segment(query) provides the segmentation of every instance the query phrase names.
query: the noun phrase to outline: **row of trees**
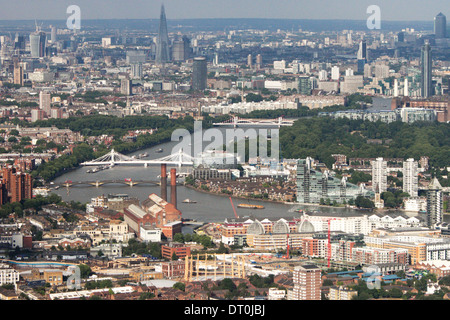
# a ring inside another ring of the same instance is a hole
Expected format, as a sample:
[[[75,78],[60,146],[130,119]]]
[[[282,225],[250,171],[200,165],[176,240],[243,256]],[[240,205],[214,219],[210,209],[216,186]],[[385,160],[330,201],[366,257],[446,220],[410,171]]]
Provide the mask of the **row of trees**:
[[[344,154],[350,158],[373,158],[377,157],[392,158],[413,158],[418,159],[422,156],[429,156],[431,166],[443,168],[448,165],[448,159],[450,155],[450,126],[445,123],[418,123],[411,124],[400,122],[386,123],[344,119],[317,118],[300,119],[296,121],[292,127],[281,127],[280,132],[280,141],[282,156],[286,158],[304,158],[309,156],[319,160],[330,167],[335,161],[331,154]],[[377,139],[390,140],[389,144],[374,144],[368,143],[367,139]]]
[[[44,126],[48,126],[53,125],[59,128],[68,128],[88,136],[92,135],[109,134],[116,135],[111,147],[118,152],[123,153],[127,153],[154,146],[164,142],[170,141],[173,131],[177,128],[185,128],[191,131],[193,130],[193,118],[189,116],[182,119],[169,119],[164,116],[154,116],[130,117],[120,118],[111,116],[96,115],[92,116],[80,118],[73,117],[66,119],[54,119],[37,121],[31,125]],[[42,164],[32,173],[34,177],[40,177],[47,181],[49,181],[71,169],[76,167],[82,162],[90,160],[101,156],[109,151],[104,145],[97,145],[95,153],[93,147],[83,143],[74,146],[72,154],[67,154],[58,158]],[[121,140],[122,136],[129,130],[140,129],[147,129],[150,128],[157,129],[157,133],[139,135],[135,142],[126,142]]]

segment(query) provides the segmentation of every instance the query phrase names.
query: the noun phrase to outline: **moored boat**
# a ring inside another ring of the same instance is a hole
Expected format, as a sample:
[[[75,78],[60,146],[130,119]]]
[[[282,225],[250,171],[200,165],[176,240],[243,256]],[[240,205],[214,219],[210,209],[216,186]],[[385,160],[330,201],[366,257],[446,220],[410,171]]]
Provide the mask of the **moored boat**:
[[[246,204],[240,204],[236,207],[242,208],[253,209],[264,209],[264,206],[260,205]]]

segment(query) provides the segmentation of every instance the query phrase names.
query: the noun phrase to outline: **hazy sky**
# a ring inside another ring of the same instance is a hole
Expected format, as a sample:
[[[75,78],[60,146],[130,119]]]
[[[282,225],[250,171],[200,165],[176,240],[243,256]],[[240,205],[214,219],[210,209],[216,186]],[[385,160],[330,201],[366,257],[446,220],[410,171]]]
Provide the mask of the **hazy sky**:
[[[259,18],[304,19],[340,19],[365,20],[370,16],[366,12],[368,5],[378,5],[381,10],[381,18],[387,20],[423,20],[432,21],[437,13],[442,12],[450,19],[450,9],[449,0],[309,0],[172,0],[69,0],[0,0],[0,20],[33,19],[58,19],[65,20],[69,16],[66,12],[68,5],[78,5],[81,10],[81,19],[147,19],[158,18],[161,4],[165,4],[167,19],[214,18]]]

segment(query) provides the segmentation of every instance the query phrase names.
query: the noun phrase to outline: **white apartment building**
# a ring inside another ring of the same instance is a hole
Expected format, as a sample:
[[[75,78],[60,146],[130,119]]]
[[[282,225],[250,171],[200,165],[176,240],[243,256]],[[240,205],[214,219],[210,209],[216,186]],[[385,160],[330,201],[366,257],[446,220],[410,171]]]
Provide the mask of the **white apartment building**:
[[[340,70],[338,66],[333,66],[331,70],[331,79],[334,80],[339,80],[340,76]]]
[[[387,191],[387,161],[383,160],[384,159],[380,157],[375,160],[371,161],[372,169],[372,182],[373,190],[376,192],[382,193],[386,191]]]
[[[413,159],[414,158],[410,158],[403,162],[403,191],[407,193],[412,197],[417,197],[418,195],[418,162]]]

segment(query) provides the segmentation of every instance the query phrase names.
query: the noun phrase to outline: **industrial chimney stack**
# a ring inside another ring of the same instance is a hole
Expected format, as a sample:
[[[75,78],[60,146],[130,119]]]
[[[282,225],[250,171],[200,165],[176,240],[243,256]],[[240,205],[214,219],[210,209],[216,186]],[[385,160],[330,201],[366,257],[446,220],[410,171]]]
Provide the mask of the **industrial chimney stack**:
[[[170,202],[175,206],[173,207],[177,208],[177,201],[176,178],[176,170],[175,168],[171,168],[170,174],[171,184],[171,200]]]
[[[161,164],[161,198],[166,201],[167,201],[167,173],[166,164]]]

